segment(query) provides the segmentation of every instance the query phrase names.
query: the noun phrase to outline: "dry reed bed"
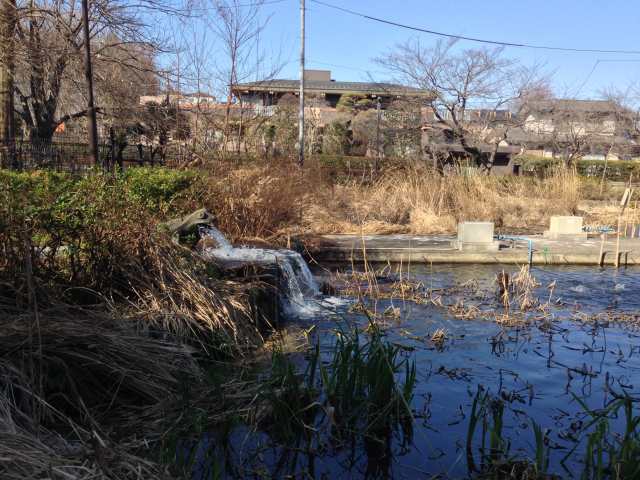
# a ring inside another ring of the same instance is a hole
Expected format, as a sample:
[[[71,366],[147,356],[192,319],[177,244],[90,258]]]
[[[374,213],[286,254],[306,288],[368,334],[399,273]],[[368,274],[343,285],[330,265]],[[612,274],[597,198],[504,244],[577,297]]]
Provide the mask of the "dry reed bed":
[[[250,301],[250,290],[261,286],[235,283],[212,277],[207,270],[211,267],[194,255],[158,236],[152,236],[143,260],[127,259],[127,277],[120,277],[119,300],[95,291],[87,292],[92,301],[100,299],[101,303],[87,307],[58,303],[53,298],[61,296],[62,287],[42,284],[31,276],[25,280],[27,304],[16,305],[16,295],[3,297],[0,302],[0,424],[0,478],[100,479],[104,478],[147,479],[163,478],[165,468],[148,459],[149,454],[157,455],[170,414],[179,415],[181,398],[185,390],[206,391],[203,371],[197,360],[222,355],[242,355],[262,342],[261,329],[255,306]],[[9,293],[14,286],[3,281],[2,290]]]
[[[429,234],[454,232],[458,221],[470,219],[494,221],[497,227],[507,231],[539,229],[547,225],[550,215],[576,213],[586,191],[586,181],[570,170],[555,169],[544,179],[528,177],[502,177],[455,174],[441,176],[420,163],[407,161],[406,165],[381,171],[376,177],[327,176],[318,165],[312,164],[300,170],[285,160],[272,160],[267,163],[255,163],[247,165],[217,164],[201,170],[192,186],[172,200],[174,206],[185,212],[204,206],[217,215],[220,229],[234,241],[249,238],[265,238],[285,240],[288,235],[307,233],[404,233]]]
[[[310,193],[307,197],[302,225],[315,233],[388,233],[401,232],[427,234],[454,232],[458,221],[471,219],[493,221],[497,227],[507,230],[520,230],[540,227],[547,224],[550,215],[576,213],[581,196],[581,180],[572,172],[557,170],[550,176],[542,180],[532,178],[516,177],[502,178],[498,177],[454,175],[440,176],[423,168],[412,167],[401,170],[384,172],[381,177],[372,184],[365,184],[355,181]]]
[[[139,457],[132,452],[142,449],[142,443],[131,439],[114,442],[110,439],[114,418],[134,415],[143,408],[169,396],[173,396],[181,377],[197,377],[199,373],[189,351],[177,345],[136,335],[129,326],[114,323],[114,318],[99,312],[58,309],[4,318],[1,327],[6,334],[0,340],[0,477],[10,479],[101,479],[112,478],[135,479],[164,478],[162,468],[151,461]]]
[[[538,298],[535,291],[540,285],[530,271],[529,266],[523,266],[515,273],[502,272],[495,277],[493,289],[480,289],[476,281],[471,281],[445,288],[428,288],[420,280],[412,279],[408,269],[403,273],[399,268],[395,273],[389,265],[377,270],[366,264],[363,272],[353,271],[346,273],[337,272],[333,278],[337,291],[343,295],[357,298],[358,302],[352,306],[352,311],[363,313],[372,318],[400,317],[400,309],[392,307],[394,301],[409,302],[425,305],[431,305],[448,312],[451,316],[463,320],[490,319],[503,326],[523,326],[550,319],[550,309],[556,306],[553,299],[555,282],[546,287],[549,293],[547,298]],[[392,305],[380,313],[377,308],[378,300],[390,300]]]

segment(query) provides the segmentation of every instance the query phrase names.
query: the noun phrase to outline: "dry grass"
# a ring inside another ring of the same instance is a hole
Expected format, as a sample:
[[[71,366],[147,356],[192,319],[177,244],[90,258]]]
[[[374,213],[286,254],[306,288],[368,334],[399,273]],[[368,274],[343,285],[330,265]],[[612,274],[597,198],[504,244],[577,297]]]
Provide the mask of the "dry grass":
[[[550,215],[576,212],[580,196],[580,180],[574,175],[561,170],[543,181],[527,178],[508,178],[454,175],[441,177],[423,169],[415,167],[405,170],[387,173],[371,186],[352,185],[340,188],[341,203],[348,207],[341,212],[347,217],[342,219],[362,228],[366,232],[386,233],[393,231],[428,234],[453,232],[458,222],[464,220],[482,220],[493,221],[498,228],[523,229],[546,224]],[[332,216],[341,219],[340,208]],[[328,229],[335,230],[333,224]]]
[[[220,212],[222,230],[234,237],[282,237],[294,233],[351,233],[378,234],[401,233],[432,234],[453,232],[460,220],[492,220],[498,229],[513,231],[540,229],[548,224],[549,216],[556,214],[571,214],[578,211],[583,181],[572,172],[560,169],[553,171],[548,178],[467,176],[461,174],[441,176],[419,164],[383,171],[377,180],[355,178],[338,180],[326,178],[313,168],[301,172],[291,165],[277,163],[273,165],[229,170],[198,196],[213,211]]]
[[[131,273],[130,282],[136,294],[131,304],[133,317],[143,329],[172,334],[182,341],[194,340],[208,353],[210,348],[223,349],[225,354],[237,354],[262,344],[261,325],[267,323],[268,319],[263,318],[250,302],[250,289],[260,287],[253,284],[242,284],[212,277],[206,270],[212,267],[190,252],[161,239],[150,248],[144,268]]]
[[[181,383],[186,381],[197,382],[201,375],[189,349],[177,344],[138,335],[130,322],[122,322],[103,312],[59,305],[51,310],[3,316],[0,326],[3,332],[0,342],[0,476],[4,479],[105,479],[109,478],[138,479],[166,478],[161,467],[150,461],[137,456],[134,452],[144,449],[144,443],[133,436],[112,441],[114,425],[122,428],[124,418],[135,418],[145,409],[160,401],[175,397]]]

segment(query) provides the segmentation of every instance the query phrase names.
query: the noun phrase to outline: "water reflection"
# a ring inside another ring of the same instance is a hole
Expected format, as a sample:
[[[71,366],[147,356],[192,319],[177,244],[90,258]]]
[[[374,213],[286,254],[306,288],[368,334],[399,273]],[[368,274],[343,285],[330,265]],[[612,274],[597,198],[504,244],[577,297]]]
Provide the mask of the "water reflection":
[[[640,297],[636,293],[640,284],[639,271],[567,267],[563,268],[534,268],[532,273],[540,283],[534,294],[552,306],[547,315],[530,324],[504,326],[483,317],[467,320],[454,317],[445,308],[390,299],[377,300],[375,312],[383,312],[390,307],[399,309],[400,316],[384,320],[387,340],[404,346],[417,366],[417,382],[411,407],[415,418],[411,443],[390,431],[381,431],[372,437],[353,436],[340,442],[328,432],[326,415],[320,415],[313,426],[318,435],[301,439],[284,446],[274,442],[268,431],[252,432],[236,428],[228,445],[242,445],[242,449],[234,451],[228,465],[243,465],[241,470],[226,468],[223,477],[266,476],[270,478],[334,478],[346,476],[357,478],[412,478],[435,475],[454,478],[464,478],[483,469],[483,463],[499,454],[487,448],[481,428],[488,432],[499,421],[501,437],[512,455],[530,459],[535,438],[541,438],[549,452],[549,470],[566,478],[581,470],[579,455],[564,460],[566,452],[583,450],[578,433],[589,417],[583,408],[602,409],[623,395],[640,400],[640,387],[637,380],[640,367],[640,346],[638,340]],[[517,269],[498,266],[413,266],[409,274],[427,288],[436,289],[475,282],[474,288],[456,293],[468,305],[477,305],[485,311],[499,311],[502,307],[495,295],[495,276],[504,269],[512,271]],[[316,333],[325,348],[335,340],[336,319],[318,319]],[[486,395],[486,405],[478,432],[469,441],[469,431],[474,405],[478,416],[478,391]],[[342,323],[366,326],[366,316],[342,306]],[[446,340],[439,344],[433,343],[434,332],[446,331]],[[623,419],[612,419],[611,428],[623,430]]]

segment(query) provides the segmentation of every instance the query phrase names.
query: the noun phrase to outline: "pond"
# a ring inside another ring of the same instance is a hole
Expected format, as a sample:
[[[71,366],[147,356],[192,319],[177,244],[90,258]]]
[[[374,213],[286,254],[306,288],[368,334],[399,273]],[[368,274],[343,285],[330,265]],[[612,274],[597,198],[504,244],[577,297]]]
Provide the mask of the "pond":
[[[598,427],[610,434],[623,433],[627,422],[621,411],[607,412],[611,404],[626,398],[635,416],[640,398],[640,270],[569,267],[534,268],[518,277],[518,268],[498,266],[449,265],[413,266],[379,268],[383,274],[358,275],[345,266],[315,272],[318,278],[331,281],[351,293],[362,292],[350,302],[332,302],[334,312],[297,320],[300,327],[313,330],[309,345],[319,344],[320,362],[330,364],[336,339],[357,327],[364,342],[371,322],[378,325],[384,342],[397,347],[398,361],[415,367],[415,383],[411,398],[412,428],[388,428],[385,440],[370,441],[366,434],[339,441],[332,435],[330,396],[318,393],[316,413],[302,422],[315,434],[282,438],[277,423],[256,428],[237,424],[222,437],[211,434],[200,443],[200,452],[225,444],[224,460],[218,470],[222,476],[281,478],[289,475],[295,478],[466,478],[486,475],[486,463],[500,464],[498,478],[523,478],[537,460],[539,469],[562,478],[578,478],[590,468],[585,453],[599,439],[589,437]],[[504,271],[509,272],[510,298],[500,294],[496,280]],[[300,354],[290,357],[298,372],[304,372],[310,357]],[[609,413],[606,423],[593,421],[597,413]],[[403,368],[395,372],[399,383],[406,377]],[[194,477],[207,478],[199,468]]]

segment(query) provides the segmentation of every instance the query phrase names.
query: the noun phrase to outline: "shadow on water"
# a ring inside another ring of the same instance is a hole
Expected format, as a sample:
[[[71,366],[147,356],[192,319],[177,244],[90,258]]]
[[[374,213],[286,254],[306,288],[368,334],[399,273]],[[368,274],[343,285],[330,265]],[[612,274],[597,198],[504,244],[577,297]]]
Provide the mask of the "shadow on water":
[[[411,298],[380,294],[375,298],[363,296],[355,304],[338,306],[338,315],[299,320],[303,327],[315,326],[311,347],[304,357],[293,358],[277,352],[261,382],[265,385],[259,396],[265,405],[259,422],[238,421],[213,433],[207,432],[196,442],[183,449],[193,461],[193,479],[232,477],[277,478],[555,478],[616,478],[610,463],[615,452],[627,455],[627,463],[640,459],[637,428],[640,358],[640,271],[572,267],[531,269],[537,283],[531,286],[526,313],[516,312],[516,299],[507,305],[495,281],[503,266],[413,266],[389,283],[412,282]],[[629,469],[623,478],[637,478],[640,473]]]

